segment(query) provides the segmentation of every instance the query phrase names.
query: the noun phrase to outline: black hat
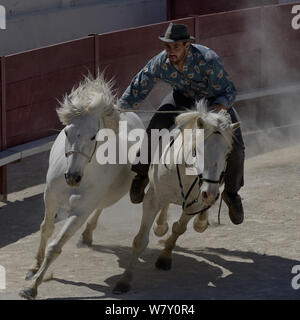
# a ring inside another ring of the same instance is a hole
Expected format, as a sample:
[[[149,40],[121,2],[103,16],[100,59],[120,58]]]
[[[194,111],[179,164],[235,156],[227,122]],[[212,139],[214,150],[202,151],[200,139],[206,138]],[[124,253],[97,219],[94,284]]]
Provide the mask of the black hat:
[[[196,39],[192,36],[190,36],[189,31],[187,26],[182,24],[178,24],[170,23],[165,33],[165,34],[160,36],[159,39],[165,42],[179,42],[190,41]]]

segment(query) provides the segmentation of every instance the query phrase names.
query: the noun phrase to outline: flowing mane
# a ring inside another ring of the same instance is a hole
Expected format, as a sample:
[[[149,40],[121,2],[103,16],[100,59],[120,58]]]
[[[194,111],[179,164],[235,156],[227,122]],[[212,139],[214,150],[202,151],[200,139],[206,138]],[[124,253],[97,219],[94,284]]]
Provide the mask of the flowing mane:
[[[77,117],[87,113],[99,113],[99,117],[102,113],[104,109],[107,114],[111,110],[112,112],[117,101],[116,97],[112,90],[113,82],[111,81],[106,82],[102,73],[98,73],[97,77],[95,78],[90,74],[84,77],[84,80],[80,82],[77,88],[73,88],[70,94],[65,94],[64,98],[62,102],[60,102],[60,106],[57,110],[58,116],[62,124],[67,125],[71,122],[74,117]]]
[[[221,110],[221,111],[217,113],[213,112],[205,112],[207,104],[204,98],[198,102],[196,111],[187,112],[180,115],[176,117],[176,124],[184,133],[184,129],[190,129],[199,128],[198,123],[198,119],[202,120],[203,126],[205,130],[205,139],[214,132],[218,131],[223,137],[230,147],[232,144],[232,137],[233,133],[232,130],[227,130],[231,128],[230,127],[231,121],[230,116],[225,110]]]

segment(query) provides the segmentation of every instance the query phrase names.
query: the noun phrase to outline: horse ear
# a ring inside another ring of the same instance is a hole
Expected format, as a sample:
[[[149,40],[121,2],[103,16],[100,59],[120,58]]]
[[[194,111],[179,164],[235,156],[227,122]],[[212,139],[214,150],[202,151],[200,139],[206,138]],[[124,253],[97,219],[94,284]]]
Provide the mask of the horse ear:
[[[202,118],[200,116],[197,120],[197,125],[199,129],[203,129],[204,127],[204,123]]]
[[[232,131],[234,131],[240,127],[240,122],[236,122],[238,123],[234,123],[229,126],[231,127]]]

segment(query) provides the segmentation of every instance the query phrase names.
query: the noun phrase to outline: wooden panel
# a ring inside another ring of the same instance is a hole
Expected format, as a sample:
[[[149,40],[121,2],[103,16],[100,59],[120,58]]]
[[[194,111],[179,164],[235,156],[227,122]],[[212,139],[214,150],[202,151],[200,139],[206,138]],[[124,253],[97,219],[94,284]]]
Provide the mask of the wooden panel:
[[[1,72],[0,76],[1,80],[1,99],[0,104],[1,102],[0,114],[1,118],[0,119],[1,139],[0,144],[0,150],[2,150],[6,149],[6,142],[7,138],[6,127],[6,106],[7,102],[6,93],[6,85],[5,87],[6,81],[6,58],[2,56],[0,62],[1,66]]]
[[[2,76],[3,78],[2,70],[2,66],[3,62],[2,60],[6,58],[1,57],[0,60],[0,151],[3,150],[3,132],[4,130],[3,125],[6,109],[4,103],[5,102],[1,99],[3,98],[2,92],[4,88],[3,89],[2,82]]]
[[[9,56],[6,59],[6,91],[7,141],[8,147],[27,142],[54,133],[49,129],[60,127],[56,113],[56,109],[58,105],[57,99],[61,100],[65,93],[70,92],[71,88],[75,85],[90,71],[93,73],[94,69],[94,37],[89,37],[78,40]]]
[[[32,77],[20,81],[7,84],[7,111],[28,105],[29,106],[34,103],[41,102],[45,100],[58,98],[59,99],[75,85],[78,81],[82,80],[82,76],[87,74],[89,69],[92,73],[94,67],[93,62],[85,65],[78,65],[74,67],[65,69],[59,69],[55,72]]]
[[[28,106],[21,108],[10,110],[7,113],[8,147],[14,146],[20,144],[50,135],[52,135],[56,132],[52,129],[59,129],[63,127],[60,123],[56,114],[57,103],[54,99],[31,105],[30,108]]]
[[[11,83],[57,71],[58,70],[72,67],[80,65],[88,65],[94,61],[94,41],[92,36],[85,38],[47,47],[21,53],[12,55],[6,58],[7,74],[7,83]]]
[[[5,57],[1,57],[0,60],[0,90],[1,94],[0,99],[0,151],[5,150],[7,145],[7,143],[6,136],[7,138],[6,129],[6,106],[5,81]],[[0,201],[5,201],[7,198],[7,167],[5,166],[1,166],[0,169]]]
[[[100,35],[98,36],[99,46],[99,60],[100,70],[106,70],[106,77],[109,79],[114,77],[116,81],[116,86],[120,96],[129,84],[133,76],[154,56],[164,49],[163,43],[157,38],[164,33],[169,23],[170,22],[166,22],[147,26]],[[191,34],[194,34],[194,18],[189,18],[176,21],[176,23],[183,23],[188,26]]]
[[[253,51],[248,53],[244,53],[243,55],[226,57],[222,59],[224,64],[225,68],[229,74],[235,86],[238,91],[248,90],[260,87],[261,79],[261,70],[260,65],[261,51]]]
[[[261,38],[260,34],[261,24],[261,8],[252,8],[254,9],[243,10],[196,17],[196,24],[199,42],[200,43],[212,49],[222,58],[225,68],[231,77],[238,91],[239,90],[245,90],[261,86]]]
[[[198,17],[199,20],[198,25],[199,29],[199,33],[202,39],[219,36],[226,34],[231,34],[241,32],[248,32],[252,29],[252,33],[259,33],[260,23],[260,14],[261,8],[254,8],[252,9],[242,10],[231,12],[220,13],[212,15],[207,15]]]
[[[53,135],[53,133],[58,133],[51,130],[48,128],[41,128],[43,129],[39,129],[39,131],[32,131],[29,138],[27,135],[25,138],[23,134],[12,137],[10,137],[8,141],[10,145],[15,146],[32,141],[43,138]]]
[[[87,68],[78,65],[77,67],[61,70],[51,74],[15,83],[8,85],[8,92],[10,92],[10,108],[7,109],[7,139],[9,147],[46,136],[44,131],[46,128],[51,129],[60,127],[56,111],[58,104],[57,99],[62,100],[63,94],[67,93],[83,79],[83,74],[87,74]],[[21,104],[18,97],[13,97],[12,92],[18,92],[18,86],[23,95],[21,103],[27,102],[23,106],[14,107],[17,103]],[[48,135],[54,134],[52,130],[48,130]],[[40,135],[36,134],[41,130]],[[12,100],[16,104],[11,104]],[[29,93],[25,92],[29,89]]]
[[[287,82],[300,81],[300,61],[299,57],[300,47],[300,34],[299,30],[294,30],[291,25],[291,22],[293,15],[291,14],[292,6],[296,3],[271,7],[262,9],[263,33],[262,52],[264,64],[262,65],[263,85],[268,86],[282,84]]]
[[[207,38],[202,40],[200,39],[200,43],[212,49],[217,52],[219,56],[224,57],[229,57],[238,55],[241,56],[246,53],[260,51],[261,47],[261,43],[259,38],[252,32],[253,30],[248,31],[233,33],[231,33],[224,35]]]
[[[187,17],[193,15],[203,15],[212,14],[220,12],[225,12],[247,8],[273,4],[278,4],[278,0],[222,0],[213,0],[215,1],[207,0],[184,0],[186,1],[178,0],[169,0],[167,3],[167,14],[169,20],[173,19],[177,19]]]

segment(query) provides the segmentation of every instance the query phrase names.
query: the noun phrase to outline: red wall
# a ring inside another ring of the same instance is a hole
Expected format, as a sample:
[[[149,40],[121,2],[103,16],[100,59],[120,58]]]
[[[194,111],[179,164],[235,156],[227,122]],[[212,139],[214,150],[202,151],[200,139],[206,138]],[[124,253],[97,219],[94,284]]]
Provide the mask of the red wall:
[[[94,44],[92,36],[83,39],[9,56],[5,58],[6,80],[6,111],[7,145],[8,147],[53,134],[51,130],[60,127],[55,110],[58,104],[56,99],[61,99],[64,93],[70,91],[73,85],[80,80],[82,74],[86,74],[88,69],[93,70],[94,64],[93,48]]]
[[[216,51],[218,55],[222,57],[226,69],[232,78],[238,90],[246,90],[252,88],[256,88],[260,86],[261,70],[261,16],[261,8],[251,9],[201,16],[196,17],[197,34],[198,42],[207,46]]]
[[[188,17],[192,15],[203,15],[216,13],[221,12],[225,12],[247,8],[256,7],[265,5],[278,4],[278,0],[214,0],[167,0],[167,16],[168,20],[177,19]]]
[[[300,30],[294,30],[291,25],[291,20],[294,15],[291,14],[291,9],[294,4],[268,7],[262,9],[262,18],[261,18],[263,30],[262,47],[262,86],[267,86],[284,84],[295,81],[300,81]]]

